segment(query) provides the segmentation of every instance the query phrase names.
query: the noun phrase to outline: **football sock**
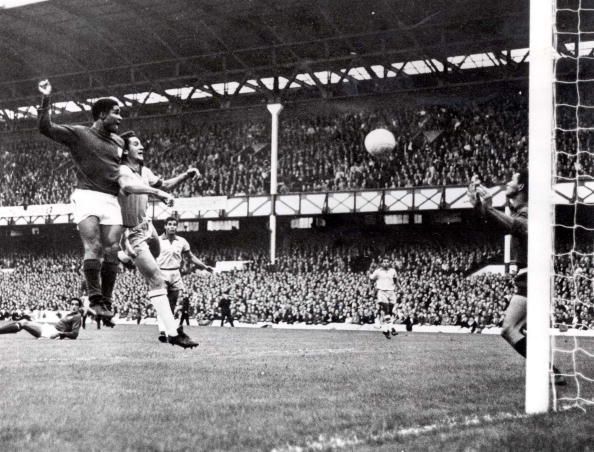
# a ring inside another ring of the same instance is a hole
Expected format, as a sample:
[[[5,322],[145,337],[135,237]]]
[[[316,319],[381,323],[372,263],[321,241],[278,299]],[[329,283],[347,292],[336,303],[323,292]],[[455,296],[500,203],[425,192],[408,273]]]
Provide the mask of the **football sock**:
[[[172,313],[174,313],[176,307],[179,294],[179,291],[171,291],[168,293],[168,297],[170,305],[170,306]]]
[[[83,263],[83,270],[85,277],[89,299],[92,305],[93,304],[101,301],[102,296],[100,276],[101,262],[97,259],[85,259]]]
[[[160,318],[163,323],[166,332],[168,336],[174,337],[178,335],[177,329],[177,325],[170,308],[166,289],[159,289],[155,290],[151,290],[148,294],[152,304],[156,311],[158,319]]]
[[[166,330],[165,324],[163,322],[160,315],[157,315],[157,322],[159,330],[159,332],[165,332]]]
[[[14,322],[0,327],[0,334],[7,334],[16,333],[21,330],[21,326],[19,322]]]
[[[526,357],[526,338],[524,337],[514,344],[513,345],[514,349],[520,354],[524,357]]]
[[[102,264],[100,273],[101,277],[101,288],[103,297],[107,304],[111,304],[113,291],[114,288],[118,270],[118,263],[113,262],[109,262],[104,260]]]

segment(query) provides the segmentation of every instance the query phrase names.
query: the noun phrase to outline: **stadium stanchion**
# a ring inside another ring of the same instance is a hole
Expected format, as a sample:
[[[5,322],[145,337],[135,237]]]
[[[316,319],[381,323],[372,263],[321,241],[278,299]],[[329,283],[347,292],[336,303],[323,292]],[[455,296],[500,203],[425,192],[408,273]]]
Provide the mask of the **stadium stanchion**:
[[[274,264],[276,259],[276,220],[275,207],[277,191],[278,153],[278,138],[279,116],[283,108],[282,104],[278,103],[276,104],[268,104],[267,108],[272,117],[271,128],[271,151],[270,184],[271,206],[271,214],[269,218],[270,244],[270,260],[271,264]]]
[[[527,414],[543,413],[549,411],[550,331],[551,287],[553,239],[552,230],[554,222],[552,187],[552,156],[553,102],[553,19],[554,7],[552,0],[530,0],[530,54],[529,77],[529,173],[530,177],[529,192],[528,260],[527,345],[525,400],[525,410]]]

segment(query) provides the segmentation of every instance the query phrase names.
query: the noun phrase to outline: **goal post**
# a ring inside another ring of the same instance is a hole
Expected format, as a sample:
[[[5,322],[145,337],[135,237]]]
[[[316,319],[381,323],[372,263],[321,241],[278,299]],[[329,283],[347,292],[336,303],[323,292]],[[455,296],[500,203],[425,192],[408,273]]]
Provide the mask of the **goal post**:
[[[525,393],[525,411],[529,414],[547,412],[549,407],[550,361],[551,355],[550,332],[551,320],[553,235],[554,213],[552,184],[553,172],[552,162],[554,157],[553,139],[554,119],[553,108],[554,104],[553,87],[554,54],[553,47],[553,18],[555,9],[554,0],[530,0],[529,95],[529,166],[528,251],[527,351]]]

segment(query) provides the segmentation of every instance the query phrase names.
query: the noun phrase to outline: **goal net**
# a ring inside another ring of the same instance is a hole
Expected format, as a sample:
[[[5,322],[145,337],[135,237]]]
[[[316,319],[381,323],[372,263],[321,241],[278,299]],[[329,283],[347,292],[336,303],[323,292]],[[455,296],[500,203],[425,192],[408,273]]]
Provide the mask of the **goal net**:
[[[552,305],[550,311],[553,335],[551,342],[551,361],[567,379],[567,386],[552,385],[552,409],[583,408],[594,405],[594,341],[591,337],[594,329],[594,0],[558,0],[551,7],[552,25],[552,64],[553,133],[551,144],[553,160],[550,170],[557,204],[554,219],[552,255]]]

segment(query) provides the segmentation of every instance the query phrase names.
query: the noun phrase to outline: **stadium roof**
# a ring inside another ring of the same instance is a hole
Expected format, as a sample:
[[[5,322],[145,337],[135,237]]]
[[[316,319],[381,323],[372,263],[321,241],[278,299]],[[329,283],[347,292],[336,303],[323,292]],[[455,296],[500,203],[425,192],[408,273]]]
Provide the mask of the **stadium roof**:
[[[528,2],[512,0],[485,1],[481,0],[281,0],[97,0],[49,0],[20,7],[0,10],[0,52],[3,62],[0,66],[0,113],[36,104],[38,97],[35,86],[41,78],[50,78],[65,108],[88,109],[89,100],[111,94],[130,106],[161,101],[177,102],[204,97],[220,98],[255,91],[272,101],[284,88],[315,87],[323,94],[328,84],[428,73],[441,74],[475,67],[516,65],[526,61],[528,42]]]

